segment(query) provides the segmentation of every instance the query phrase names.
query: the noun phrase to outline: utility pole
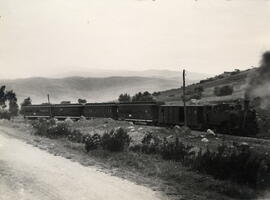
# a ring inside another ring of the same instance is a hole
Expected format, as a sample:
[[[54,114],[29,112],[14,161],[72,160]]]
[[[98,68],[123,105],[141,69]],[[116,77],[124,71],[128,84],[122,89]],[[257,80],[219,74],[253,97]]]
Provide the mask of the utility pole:
[[[50,98],[49,94],[47,94],[48,104],[50,104]]]
[[[184,111],[184,126],[187,126],[187,114],[186,103],[185,88],[185,79],[186,73],[184,68],[183,73],[183,97]]]
[[[50,107],[50,118],[52,118],[52,107],[50,101],[50,97],[48,93],[47,95],[48,103]]]

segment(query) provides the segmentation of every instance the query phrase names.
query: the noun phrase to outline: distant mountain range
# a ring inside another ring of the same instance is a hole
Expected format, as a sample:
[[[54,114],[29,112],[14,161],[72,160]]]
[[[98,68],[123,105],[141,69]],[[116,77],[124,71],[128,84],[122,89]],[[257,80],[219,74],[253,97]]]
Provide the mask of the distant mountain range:
[[[67,78],[56,79],[50,78],[36,78],[18,79],[12,80],[0,81],[0,85],[6,85],[8,89],[13,89],[16,93],[20,102],[26,97],[30,96],[34,103],[41,103],[47,101],[47,94],[50,94],[51,100],[54,103],[58,103],[62,101],[68,101],[77,102],[78,98],[87,99],[88,102],[104,102],[109,101],[116,100],[121,93],[126,93],[133,94],[140,91],[147,91],[151,92],[156,91],[172,88],[179,87],[179,82],[172,80],[156,78],[136,77],[119,77],[97,78],[71,77]]]
[[[110,70],[94,70],[96,71],[80,72],[70,72],[61,74],[51,78],[36,77],[20,79],[0,80],[0,85],[6,85],[8,89],[12,89],[16,92],[19,103],[26,97],[30,96],[34,103],[41,103],[47,101],[47,94],[50,94],[51,102],[56,103],[63,101],[77,102],[78,98],[87,99],[88,102],[104,102],[117,100],[118,96],[122,93],[128,93],[132,95],[135,93],[142,91],[147,91],[152,92],[166,90],[173,88],[177,88],[182,84],[181,77],[181,72],[165,70],[128,71]],[[193,83],[208,76],[207,75],[198,73],[188,73],[187,83]]]
[[[109,77],[113,76],[126,77],[134,76],[139,77],[152,77],[166,79],[180,79],[182,76],[182,70],[177,71],[169,70],[145,70],[141,71],[123,70],[108,70],[100,69],[94,70],[84,69],[80,69],[82,70],[77,70],[65,72],[51,76],[54,78],[63,78],[72,76],[91,77]],[[187,79],[195,81],[195,80],[199,80],[213,76],[213,75],[201,73],[191,72],[187,72]]]

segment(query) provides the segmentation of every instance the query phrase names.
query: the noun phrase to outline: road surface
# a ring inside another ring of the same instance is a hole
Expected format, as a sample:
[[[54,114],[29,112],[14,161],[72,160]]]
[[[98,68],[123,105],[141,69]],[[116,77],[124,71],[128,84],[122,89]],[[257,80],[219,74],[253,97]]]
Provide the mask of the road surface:
[[[159,193],[143,186],[140,186],[126,180],[106,174],[97,170],[95,167],[86,167],[79,164],[58,156],[55,156],[7,135],[0,131],[0,200],[155,200],[162,199]]]

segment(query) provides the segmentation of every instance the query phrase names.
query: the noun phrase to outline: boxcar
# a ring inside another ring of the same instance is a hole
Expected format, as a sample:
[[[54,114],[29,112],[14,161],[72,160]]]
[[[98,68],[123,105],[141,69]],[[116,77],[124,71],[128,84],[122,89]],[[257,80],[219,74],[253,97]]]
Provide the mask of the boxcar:
[[[52,105],[44,105],[40,104],[42,105],[34,105],[22,106],[21,111],[23,114],[25,118],[33,119],[38,118],[49,118],[52,114]]]
[[[120,120],[124,120],[136,122],[142,122],[152,124],[156,124],[158,121],[158,111],[159,103],[154,103],[140,102],[142,103],[136,102],[138,103],[119,103],[118,106],[118,116]]]
[[[83,115],[87,118],[107,118],[118,119],[117,110],[117,104],[113,103],[87,103],[89,104],[85,104],[84,111],[83,110]]]
[[[184,125],[185,117],[184,112],[184,108],[183,106],[169,105],[163,105],[159,107],[159,116],[158,123],[162,125]],[[188,106],[186,107],[187,111],[187,125],[191,128],[199,129],[203,129],[203,127],[205,120],[205,114],[204,109],[206,109],[202,106]]]
[[[75,119],[79,119],[83,114],[83,110],[84,106],[81,104],[56,104],[52,106],[52,112],[54,117],[60,119],[64,119],[68,117]]]

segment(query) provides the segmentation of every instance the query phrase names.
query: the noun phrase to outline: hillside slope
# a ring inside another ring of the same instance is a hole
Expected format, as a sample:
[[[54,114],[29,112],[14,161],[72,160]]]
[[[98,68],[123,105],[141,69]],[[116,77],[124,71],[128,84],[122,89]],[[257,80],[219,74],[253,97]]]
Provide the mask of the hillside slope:
[[[58,103],[63,100],[68,101],[77,102],[78,98],[86,99],[90,102],[99,102],[110,101],[114,100],[118,98],[119,94],[126,92],[130,94],[133,94],[140,91],[148,91],[150,92],[164,90],[172,88],[178,87],[180,83],[173,79],[167,79],[143,77],[118,77],[96,78],[72,77],[55,79],[49,78],[33,78],[9,80],[0,80],[0,85],[6,85],[8,89],[13,89],[16,93],[20,102],[25,98],[29,96],[31,97],[34,103],[41,103],[47,101],[47,94],[50,94],[51,100],[54,103]]]
[[[257,69],[248,69],[250,70],[240,71],[234,74],[234,72],[222,74],[214,77],[203,80],[195,84],[191,84],[186,87],[186,93],[188,98],[194,94],[194,89],[199,86],[203,87],[203,90],[201,99],[197,100],[197,103],[202,104],[214,102],[221,102],[239,99],[244,97],[245,90],[246,86],[246,81],[248,74],[252,72]],[[181,99],[183,92],[181,88],[176,89],[172,89],[163,91],[157,93],[156,98],[157,100],[166,102],[168,104],[183,104]],[[214,95],[214,87],[220,87],[224,86],[227,85],[231,85],[234,91],[232,95],[218,97]]]

